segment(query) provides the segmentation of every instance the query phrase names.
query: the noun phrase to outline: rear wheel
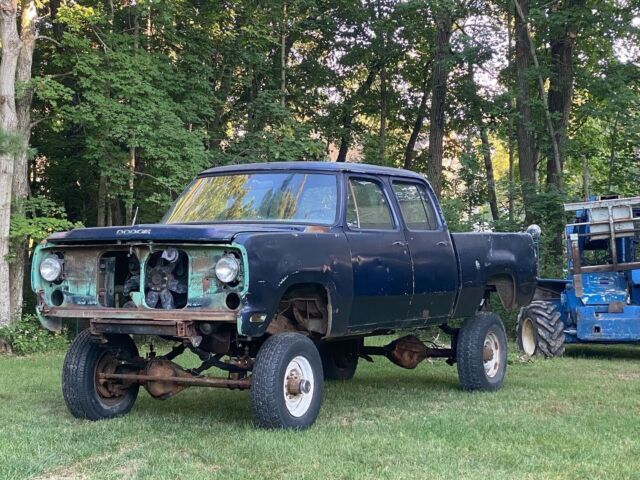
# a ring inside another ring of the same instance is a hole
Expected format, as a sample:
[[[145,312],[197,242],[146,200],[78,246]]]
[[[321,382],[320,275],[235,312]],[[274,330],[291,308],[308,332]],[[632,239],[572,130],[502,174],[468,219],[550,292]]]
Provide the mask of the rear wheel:
[[[359,340],[342,340],[340,341],[324,342],[319,345],[319,349],[322,361],[324,376],[325,380],[351,380],[355,374],[358,363]]]
[[[122,365],[121,358],[132,359],[138,356],[138,349],[129,335],[109,335],[107,345],[100,344],[93,341],[89,330],[85,330],[76,337],[65,357],[62,376],[62,390],[64,399],[71,414],[77,418],[96,420],[111,418],[128,413],[135,403],[140,385],[134,384],[129,385],[98,378],[100,373],[127,373],[127,367]]]
[[[458,335],[457,346],[457,366],[459,378],[462,388],[466,390],[497,390],[502,386],[506,372],[507,362],[507,340],[505,331],[501,320],[495,313],[481,312],[465,321]]]
[[[299,333],[281,333],[268,338],[258,352],[251,377],[251,398],[252,408],[258,425],[263,428],[304,429],[312,425],[318,416],[322,400],[323,386],[323,375],[322,364],[318,350],[310,339]]]
[[[565,349],[564,325],[559,311],[553,303],[542,301],[534,301],[529,305],[522,308],[518,316],[517,331],[517,342],[519,350],[530,357],[537,356],[543,356],[549,358],[562,356]]]

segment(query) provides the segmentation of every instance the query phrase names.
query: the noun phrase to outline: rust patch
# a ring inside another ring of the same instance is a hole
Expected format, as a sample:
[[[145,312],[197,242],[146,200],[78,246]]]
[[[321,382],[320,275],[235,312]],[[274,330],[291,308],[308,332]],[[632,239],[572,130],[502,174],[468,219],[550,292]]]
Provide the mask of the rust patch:
[[[394,363],[404,368],[411,369],[415,368],[420,362],[427,358],[427,347],[416,337],[412,335],[407,335],[409,336],[402,337],[393,342],[389,346],[389,359]]]
[[[283,315],[277,315],[269,324],[267,328],[267,333],[272,335],[274,334],[286,332],[297,332],[298,330],[295,325],[290,319]]]
[[[307,233],[325,233],[329,232],[329,228],[325,226],[310,225],[305,228],[304,232]]]
[[[188,386],[186,385],[164,380],[164,379],[177,377],[184,378],[189,378],[193,376],[187,372],[178,365],[168,360],[160,359],[153,359],[148,362],[143,375],[159,379],[158,380],[148,381],[143,385],[152,397],[163,400],[171,397],[185,389]]]

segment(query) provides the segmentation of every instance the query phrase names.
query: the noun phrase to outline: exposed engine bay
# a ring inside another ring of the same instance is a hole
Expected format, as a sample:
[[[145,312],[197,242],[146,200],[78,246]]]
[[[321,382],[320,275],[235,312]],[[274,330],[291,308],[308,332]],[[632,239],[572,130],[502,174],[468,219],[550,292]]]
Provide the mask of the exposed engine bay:
[[[187,303],[188,281],[188,258],[186,253],[173,247],[169,247],[161,252],[156,252],[152,254],[146,264],[145,279],[145,300],[148,307],[165,309],[184,308]]]
[[[145,266],[144,279],[144,296],[146,305],[151,308],[168,309],[184,308],[187,304],[188,280],[189,266],[188,257],[186,253],[173,247],[169,247],[161,251],[154,252],[149,256]],[[141,271],[140,262],[134,252],[114,251],[102,255],[99,262],[98,297],[100,305],[107,307],[124,308],[137,308],[130,294],[141,291]]]

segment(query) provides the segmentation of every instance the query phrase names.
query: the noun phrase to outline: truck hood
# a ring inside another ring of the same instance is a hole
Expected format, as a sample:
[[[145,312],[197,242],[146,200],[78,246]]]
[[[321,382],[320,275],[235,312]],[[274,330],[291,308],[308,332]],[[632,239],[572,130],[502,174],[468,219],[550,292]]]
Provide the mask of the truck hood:
[[[230,224],[154,224],[127,226],[86,228],[76,229],[66,232],[55,233],[47,238],[47,242],[55,244],[102,243],[114,243],[120,241],[142,241],[165,242],[169,241],[186,242],[231,242],[235,236],[241,233],[256,232],[305,231],[305,226],[285,224],[281,225],[247,224]]]

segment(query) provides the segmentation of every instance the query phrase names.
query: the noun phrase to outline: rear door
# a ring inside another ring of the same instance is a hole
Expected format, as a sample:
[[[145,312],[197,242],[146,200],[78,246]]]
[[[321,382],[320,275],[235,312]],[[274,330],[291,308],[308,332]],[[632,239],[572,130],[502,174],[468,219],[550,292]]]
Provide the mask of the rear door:
[[[397,216],[391,206],[390,198],[393,194],[381,179],[373,176],[359,175],[346,176],[346,191],[345,232],[351,251],[354,285],[354,295],[350,321],[350,331],[366,330],[378,326],[393,325],[406,319],[412,292],[411,260],[404,234]]]
[[[458,286],[458,266],[450,235],[435,207],[433,192],[422,181],[394,178],[391,183],[395,198],[404,221],[405,234],[413,264],[414,295],[410,307],[408,317],[413,319],[432,320],[449,316],[453,308]]]

